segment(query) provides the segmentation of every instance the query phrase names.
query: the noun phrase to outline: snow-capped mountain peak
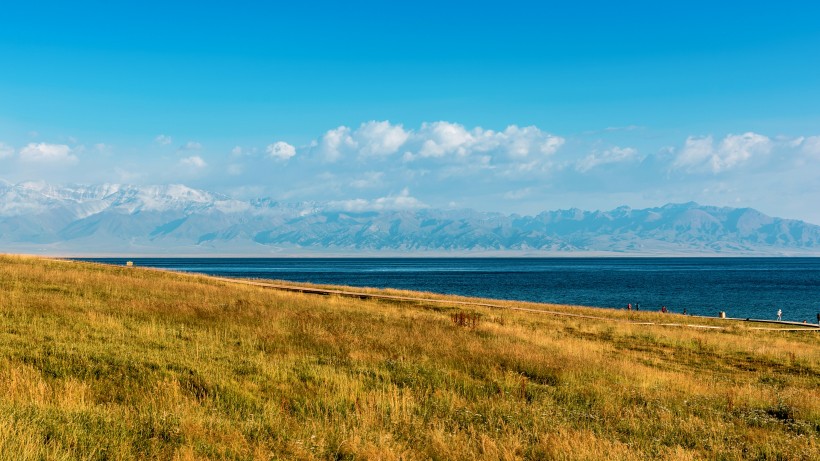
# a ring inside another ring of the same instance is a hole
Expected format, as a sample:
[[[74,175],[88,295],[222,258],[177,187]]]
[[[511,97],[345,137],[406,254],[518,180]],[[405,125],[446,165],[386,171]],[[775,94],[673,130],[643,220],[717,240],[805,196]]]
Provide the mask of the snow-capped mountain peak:
[[[534,255],[580,253],[667,254],[820,254],[820,227],[798,221],[769,217],[755,210],[702,206],[693,202],[646,209],[620,207],[610,211],[557,210],[527,216],[477,212],[472,210],[396,209],[351,210],[324,202],[283,203],[267,198],[241,200],[180,185],[142,186],[110,184],[56,186],[41,182],[29,182],[17,184],[0,183],[0,251],[68,253],[240,254],[317,252],[335,254],[408,254],[412,253],[447,254],[475,253]]]

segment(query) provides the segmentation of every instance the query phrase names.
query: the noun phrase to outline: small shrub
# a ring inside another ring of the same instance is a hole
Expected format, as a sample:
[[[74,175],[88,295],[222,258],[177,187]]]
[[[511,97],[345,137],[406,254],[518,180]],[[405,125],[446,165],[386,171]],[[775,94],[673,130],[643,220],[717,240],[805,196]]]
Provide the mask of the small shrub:
[[[451,319],[454,325],[467,328],[474,329],[478,326],[479,322],[479,315],[475,313],[458,312],[451,315]]]
[[[793,421],[794,419],[794,411],[791,407],[787,405],[780,401],[776,406],[772,406],[765,411],[770,416],[784,422]]]

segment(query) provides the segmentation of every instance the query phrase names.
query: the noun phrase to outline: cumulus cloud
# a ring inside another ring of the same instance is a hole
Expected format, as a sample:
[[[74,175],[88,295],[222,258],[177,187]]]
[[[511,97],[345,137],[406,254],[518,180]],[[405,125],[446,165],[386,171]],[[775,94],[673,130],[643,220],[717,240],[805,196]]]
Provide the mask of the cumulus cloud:
[[[441,121],[430,123],[423,123],[421,128],[416,137],[421,146],[417,154],[422,157],[441,157],[445,155],[452,154],[459,156],[466,156],[470,150],[476,143],[476,136],[480,136],[480,132],[474,130],[474,133],[469,132],[465,127],[459,124]]]
[[[686,140],[683,148],[674,160],[673,168],[685,168],[703,165],[712,156],[714,151],[713,144],[713,140],[712,136],[700,137],[695,137],[689,136]]]
[[[488,132],[489,136],[497,138],[499,143],[508,155],[515,158],[523,158],[535,154],[552,155],[564,144],[565,140],[560,137],[554,136],[544,132],[536,127],[532,126],[521,128],[515,125],[511,125],[506,128],[504,132],[496,133]]]
[[[22,161],[36,163],[75,163],[79,159],[72,153],[72,149],[67,145],[61,144],[35,143],[30,143],[20,150],[20,158]]]
[[[394,210],[401,210],[427,208],[426,204],[411,196],[408,188],[404,188],[399,195],[390,195],[372,200],[360,199],[356,199],[330,202],[328,207],[348,211]]]
[[[392,125],[387,121],[378,122],[374,121],[370,121],[362,124],[355,132],[353,137],[354,141],[358,147],[360,154],[366,156],[378,156],[389,155],[397,152],[408,139],[410,134],[404,130],[402,125]]]
[[[11,157],[14,153],[15,152],[14,148],[3,143],[0,143],[0,159],[8,157]]]
[[[355,130],[345,126],[341,126],[327,131],[318,141],[313,143],[311,147],[320,154],[323,159],[330,162],[334,162],[344,157],[352,156],[363,157],[383,157],[396,153],[406,143],[410,136],[410,132],[404,130],[401,124],[392,124],[388,121],[369,121],[362,124]]]
[[[272,144],[268,145],[266,151],[269,157],[279,160],[288,160],[296,155],[296,151],[295,147],[285,142],[280,141]]]
[[[566,142],[563,138],[545,132],[534,126],[520,127],[512,124],[501,131],[488,130],[478,126],[469,130],[463,125],[444,121],[426,122],[416,131],[405,129],[401,124],[392,124],[387,121],[370,121],[362,124],[355,130],[344,125],[328,131],[310,146],[326,161],[334,162],[344,157],[370,158],[375,157],[387,157],[401,152],[402,159],[407,162],[428,158],[434,159],[438,158],[463,159],[476,154],[498,156],[514,161],[527,158],[551,156]]]
[[[167,135],[161,134],[154,138],[154,140],[157,144],[162,145],[168,145],[172,143],[173,141],[172,137]]]
[[[809,136],[811,137],[800,138],[800,142],[799,144],[801,152],[812,156],[816,156],[820,157],[820,136]]]
[[[190,156],[180,160],[180,165],[192,169],[201,169],[207,166],[207,163],[199,156]]]
[[[344,126],[340,126],[336,128],[328,131],[313,146],[326,161],[334,162],[340,159],[344,153],[352,151],[357,147],[357,143],[353,139],[350,128]]]
[[[741,135],[729,135],[725,137],[721,144],[717,158],[712,158],[712,168],[716,171],[726,169],[730,169],[745,162],[755,155],[760,154],[768,154],[772,149],[773,143],[768,137],[758,134],[749,132]]]
[[[638,160],[638,153],[637,149],[629,147],[623,148],[616,146],[601,152],[593,152],[577,162],[575,166],[576,170],[583,173],[588,171],[601,165],[628,162]]]
[[[442,121],[423,124],[416,137],[420,147],[417,153],[419,157],[442,157],[450,155],[463,158],[475,154],[489,153],[506,155],[510,159],[519,160],[535,156],[549,156],[555,153],[565,142],[563,138],[549,134],[534,126],[520,127],[516,125],[510,125],[503,131],[486,130],[480,127],[467,130],[463,125]]]
[[[700,137],[688,137],[683,147],[673,162],[672,168],[690,171],[708,171],[714,173],[718,173],[736,168],[748,162],[753,157],[770,153],[773,147],[773,141],[764,135],[748,132],[740,135],[729,134],[715,147],[712,136]]]

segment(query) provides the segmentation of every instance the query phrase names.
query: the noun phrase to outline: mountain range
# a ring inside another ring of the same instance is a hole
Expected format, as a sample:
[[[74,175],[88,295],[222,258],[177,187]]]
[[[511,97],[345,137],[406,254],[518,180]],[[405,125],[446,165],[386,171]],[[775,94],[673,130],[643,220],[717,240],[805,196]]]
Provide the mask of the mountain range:
[[[771,217],[753,209],[704,206],[692,202],[645,209],[621,207],[608,211],[558,210],[526,215],[429,208],[391,209],[352,209],[341,202],[314,202],[284,203],[267,198],[241,200],[180,185],[151,186],[105,185],[58,186],[40,182],[10,183],[0,182],[0,252],[78,255],[232,255],[236,256],[469,255],[549,256],[578,255],[820,255],[820,226],[800,221]]]

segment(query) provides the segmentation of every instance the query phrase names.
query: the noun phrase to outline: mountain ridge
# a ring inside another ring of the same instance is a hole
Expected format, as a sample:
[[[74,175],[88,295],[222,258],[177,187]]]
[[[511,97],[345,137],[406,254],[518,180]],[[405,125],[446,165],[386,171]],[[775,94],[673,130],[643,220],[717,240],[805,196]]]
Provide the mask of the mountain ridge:
[[[561,256],[584,255],[703,255],[726,256],[759,255],[820,255],[820,226],[797,220],[774,218],[751,208],[706,206],[691,202],[641,209],[622,206],[608,211],[571,208],[526,215],[419,207],[384,209],[345,209],[341,202],[281,202],[268,197],[242,200],[182,185],[140,186],[114,184],[55,186],[43,182],[9,183],[0,181],[0,247],[3,251],[54,254],[73,254],[284,255],[438,255]]]

